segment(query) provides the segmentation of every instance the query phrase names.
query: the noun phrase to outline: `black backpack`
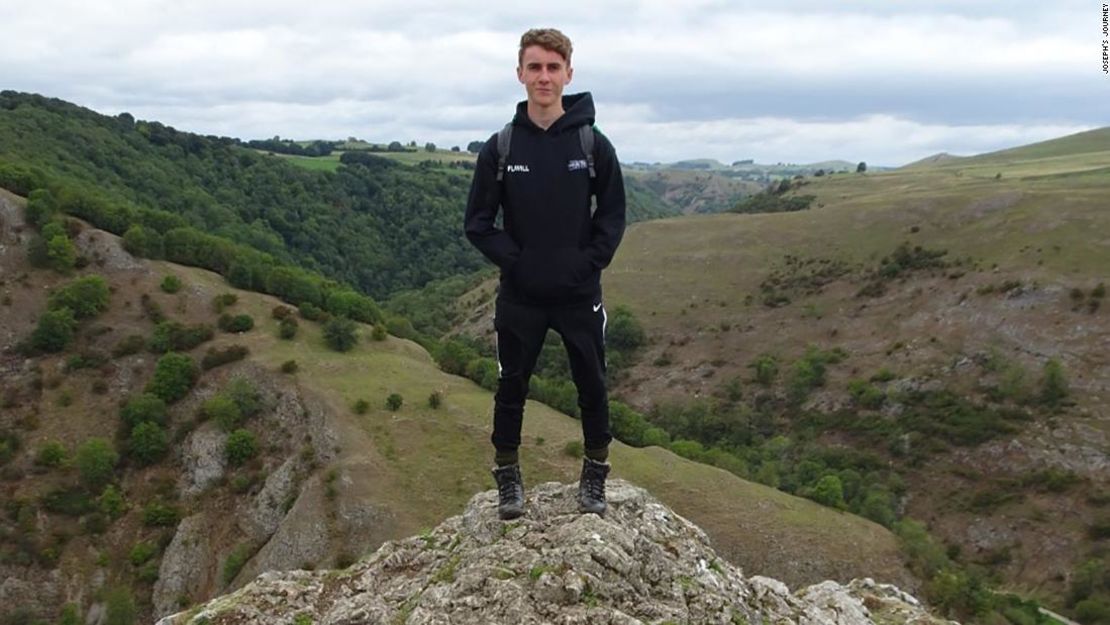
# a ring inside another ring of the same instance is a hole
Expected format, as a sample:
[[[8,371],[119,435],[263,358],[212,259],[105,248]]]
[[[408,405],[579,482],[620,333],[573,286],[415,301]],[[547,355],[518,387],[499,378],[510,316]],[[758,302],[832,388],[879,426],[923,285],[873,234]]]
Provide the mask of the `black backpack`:
[[[496,180],[501,183],[505,172],[511,143],[512,124],[508,123],[498,132],[497,144],[499,159]],[[590,178],[595,179],[596,175],[593,151],[595,138],[593,125],[581,125],[578,133],[581,146],[586,158]]]

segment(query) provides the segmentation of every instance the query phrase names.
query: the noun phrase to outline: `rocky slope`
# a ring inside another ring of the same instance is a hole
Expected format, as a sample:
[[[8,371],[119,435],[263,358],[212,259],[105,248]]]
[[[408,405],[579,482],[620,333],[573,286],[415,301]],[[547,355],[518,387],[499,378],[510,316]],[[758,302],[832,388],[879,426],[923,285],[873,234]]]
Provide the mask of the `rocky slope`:
[[[159,625],[278,623],[441,623],[445,624],[532,623],[829,623],[943,623],[929,614],[916,599],[893,586],[859,578],[845,585],[827,580],[792,593],[783,583],[769,578],[745,575],[734,565],[717,557],[705,533],[643,490],[619,478],[608,483],[610,509],[605,517],[577,514],[574,501],[575,486],[549,481],[528,490],[526,516],[509,524],[496,519],[496,490],[474,495],[463,513],[418,536],[386,543],[373,554],[345,570],[268,572],[238,591],[159,621]]]

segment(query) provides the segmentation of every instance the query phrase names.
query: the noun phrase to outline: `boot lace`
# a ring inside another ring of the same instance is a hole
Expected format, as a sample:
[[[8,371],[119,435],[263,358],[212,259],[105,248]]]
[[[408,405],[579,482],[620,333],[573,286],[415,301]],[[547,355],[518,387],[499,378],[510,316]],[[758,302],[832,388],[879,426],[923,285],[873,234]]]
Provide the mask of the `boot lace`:
[[[599,471],[591,467],[587,469],[585,477],[583,481],[583,487],[590,498],[596,500],[603,500],[605,497],[605,482],[603,474]]]

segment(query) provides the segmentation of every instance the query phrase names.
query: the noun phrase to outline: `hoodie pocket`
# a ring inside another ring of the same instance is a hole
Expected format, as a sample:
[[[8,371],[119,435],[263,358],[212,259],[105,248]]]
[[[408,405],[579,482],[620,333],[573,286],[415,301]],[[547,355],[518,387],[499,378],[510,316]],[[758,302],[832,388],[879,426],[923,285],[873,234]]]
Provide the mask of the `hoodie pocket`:
[[[512,270],[512,282],[523,295],[538,300],[557,300],[568,296],[578,287],[592,278],[594,272],[591,264],[583,251],[577,248],[560,248],[546,249],[524,248]]]

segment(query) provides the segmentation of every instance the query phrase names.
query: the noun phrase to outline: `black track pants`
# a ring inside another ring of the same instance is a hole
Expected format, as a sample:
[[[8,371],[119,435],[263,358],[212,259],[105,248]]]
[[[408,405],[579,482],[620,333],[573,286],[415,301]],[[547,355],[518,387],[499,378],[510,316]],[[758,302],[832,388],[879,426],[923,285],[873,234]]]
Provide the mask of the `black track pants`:
[[[528,393],[528,384],[549,327],[562,337],[567,353],[574,383],[577,387],[585,449],[606,448],[612,439],[609,426],[604,339],[607,316],[601,301],[566,307],[535,307],[514,303],[497,298],[494,325],[496,333],[499,379],[494,408],[494,425],[491,441],[497,450],[516,450],[520,444],[524,404]]]

